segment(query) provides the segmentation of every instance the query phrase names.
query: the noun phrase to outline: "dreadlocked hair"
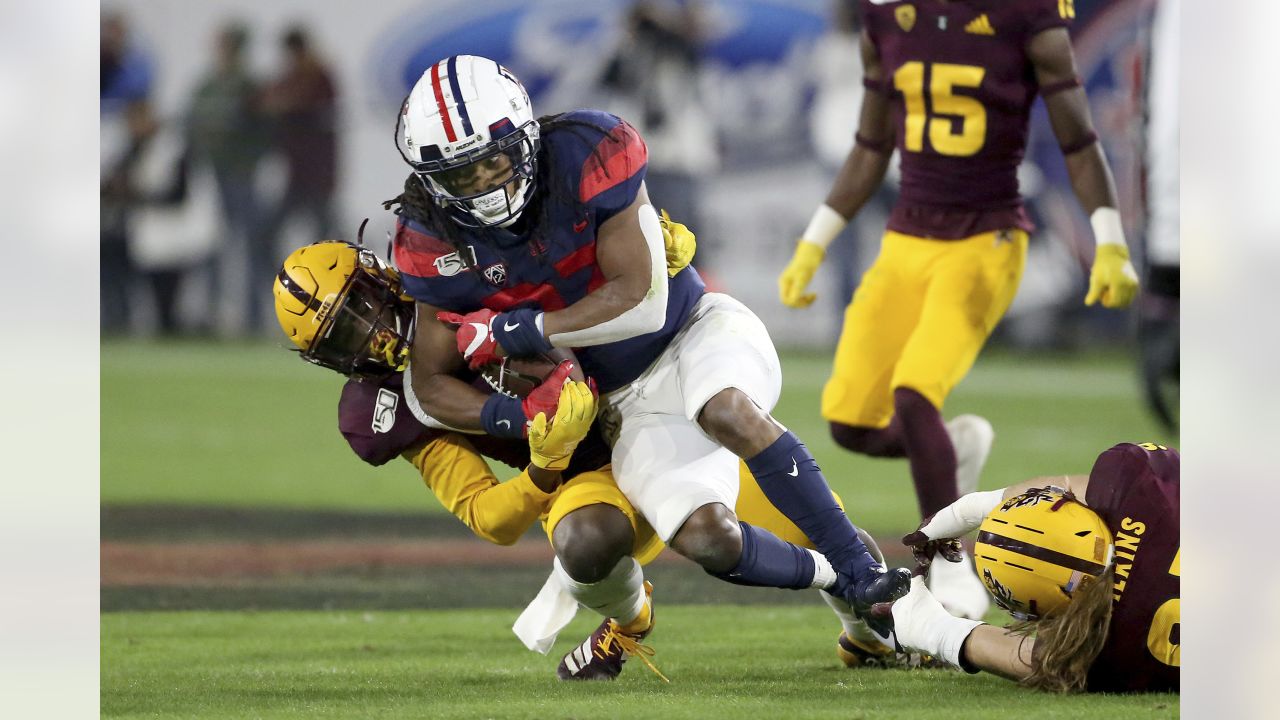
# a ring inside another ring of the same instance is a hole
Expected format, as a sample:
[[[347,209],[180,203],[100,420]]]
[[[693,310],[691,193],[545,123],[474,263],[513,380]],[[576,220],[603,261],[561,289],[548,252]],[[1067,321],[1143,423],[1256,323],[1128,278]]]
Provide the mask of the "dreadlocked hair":
[[[546,222],[553,204],[560,203],[580,212],[582,204],[566,183],[566,177],[552,162],[547,138],[556,131],[568,131],[589,147],[592,155],[608,172],[598,147],[600,138],[608,138],[614,143],[609,130],[589,121],[566,117],[567,112],[538,117],[541,137],[537,158],[535,198],[525,210],[536,210],[536,220],[530,218],[527,222],[537,223],[526,227],[539,227]],[[448,217],[449,209],[438,204],[427,191],[422,178],[411,171],[404,182],[402,193],[381,203],[384,209],[426,225],[440,234],[441,238],[455,250],[460,250],[463,244],[457,235],[458,227]],[[459,252],[464,263],[470,263],[470,258]]]
[[[1019,682],[1024,686],[1052,693],[1073,693],[1085,690],[1089,670],[1105,644],[1111,619],[1114,582],[1114,565],[1093,580],[1084,582],[1065,606],[1038,619],[1019,622],[1009,626],[1009,631],[1029,638],[1034,633],[1035,640],[1031,663],[1032,673]]]

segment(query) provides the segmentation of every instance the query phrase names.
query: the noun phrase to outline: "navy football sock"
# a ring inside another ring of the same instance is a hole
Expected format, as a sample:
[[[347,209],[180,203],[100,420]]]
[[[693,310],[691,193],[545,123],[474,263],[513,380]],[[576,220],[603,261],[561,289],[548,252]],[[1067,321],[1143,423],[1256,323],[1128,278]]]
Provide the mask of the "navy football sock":
[[[775,507],[799,527],[836,570],[854,578],[861,578],[868,568],[879,566],[857,534],[856,529],[835,500],[816,462],[803,443],[788,430],[763,452],[745,461],[764,494]]]
[[[812,587],[816,569],[814,557],[809,551],[782,540],[768,531],[739,521],[742,534],[742,554],[737,565],[727,573],[712,573],[715,577],[738,585],[774,587],[789,589],[804,589]]]

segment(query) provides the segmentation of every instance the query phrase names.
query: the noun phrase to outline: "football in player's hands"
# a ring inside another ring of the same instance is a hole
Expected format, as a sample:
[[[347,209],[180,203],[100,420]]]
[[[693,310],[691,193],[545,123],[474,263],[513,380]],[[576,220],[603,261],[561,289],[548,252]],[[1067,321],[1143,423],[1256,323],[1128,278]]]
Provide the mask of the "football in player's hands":
[[[480,375],[493,390],[513,397],[526,398],[564,361],[572,361],[572,367],[569,371],[568,378],[577,381],[585,381],[585,376],[573,352],[566,348],[556,348],[542,355],[519,358],[504,358],[477,368]]]

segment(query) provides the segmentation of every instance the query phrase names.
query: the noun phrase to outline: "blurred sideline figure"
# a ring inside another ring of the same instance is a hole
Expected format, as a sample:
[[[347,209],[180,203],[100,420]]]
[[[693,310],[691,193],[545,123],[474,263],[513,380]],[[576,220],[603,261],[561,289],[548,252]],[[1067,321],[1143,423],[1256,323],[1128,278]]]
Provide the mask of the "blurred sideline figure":
[[[138,159],[135,177],[137,199],[130,238],[131,255],[153,298],[159,335],[171,337],[204,330],[207,318],[201,317],[192,324],[179,317],[179,302],[187,283],[197,269],[208,264],[219,234],[216,189],[212,174],[205,168],[191,165],[186,128],[181,121],[171,120],[160,123]]]
[[[750,310],[728,295],[708,292],[693,266],[671,274],[663,263],[661,219],[644,186],[648,151],[637,130],[617,116],[586,108],[535,119],[525,88],[508,69],[485,57],[459,55],[441,59],[424,72],[401,109],[405,132],[396,136],[399,151],[412,170],[393,201],[399,215],[393,248],[406,292],[418,301],[409,399],[421,403],[415,410],[453,426],[520,439],[533,416],[514,398],[480,393],[452,375],[462,364],[477,368],[503,357],[535,356],[559,348],[572,348],[586,373],[599,383],[606,423],[617,430],[612,457],[616,483],[669,546],[724,582],[764,587],[828,589],[854,606],[870,606],[907,592],[911,574],[904,568],[888,570],[868,551],[804,444],[769,415],[781,392],[781,367],[766,328]],[[736,517],[740,459],[745,460],[762,491],[819,549],[815,554]],[[638,578],[626,591],[641,594]]]
[[[364,248],[335,240],[302,247],[287,258],[274,283],[275,311],[281,327],[307,361],[348,375],[339,404],[339,428],[355,453],[371,465],[382,465],[399,455],[415,466],[436,498],[482,539],[507,546],[539,520],[556,551],[557,561],[580,586],[626,584],[609,571],[625,556],[646,564],[664,548],[649,525],[618,490],[608,465],[610,452],[595,420],[595,398],[585,384],[559,378],[534,391],[557,396],[525,441],[456,432],[438,424],[423,424],[409,410],[403,371],[414,332],[414,303],[403,294],[398,273]],[[652,625],[652,586],[646,584],[642,605],[620,602],[592,605],[606,619],[588,639],[564,657],[557,674],[563,679],[613,679],[629,655],[640,655],[648,665],[652,649],[641,644]],[[514,629],[529,648],[546,654],[564,625],[573,617],[578,603],[554,575]],[[848,665],[905,663],[839,600],[823,593],[841,620]],[[740,515],[796,542],[812,547],[802,533],[765,500],[749,473],[741,467],[743,490],[736,506]],[[692,258],[694,238],[682,225],[663,223],[667,266],[679,270]],[[512,480],[500,483],[490,471],[481,454],[525,471]],[[459,375],[489,391],[477,375],[464,370]],[[550,620],[535,622],[542,607],[549,607]],[[635,562],[625,564],[627,573],[639,572]]]
[[[1116,445],[1098,457],[1089,475],[1034,479],[1004,489],[969,494],[946,507],[904,540],[922,563],[936,565],[935,551],[952,560],[961,560],[957,538],[979,529],[975,550],[985,583],[1001,606],[1021,621],[1007,629],[949,615],[917,576],[910,593],[891,607],[898,641],[973,673],[985,670],[1049,692],[1178,692],[1180,688],[1180,457],[1177,451],[1152,443]]]
[[[132,214],[138,200],[134,174],[143,150],[156,128],[150,97],[153,71],[151,58],[130,40],[125,18],[117,12],[104,12],[101,25],[100,74],[100,138],[101,146],[100,239],[100,286],[101,328],[104,333],[128,332],[132,318],[130,297],[138,271],[129,248]]]
[[[908,457],[922,518],[930,515],[975,488],[995,435],[989,423],[975,415],[962,415],[945,424],[940,413],[946,397],[971,368],[981,348],[1014,297],[1023,269],[1031,224],[1019,195],[1016,171],[1025,148],[1031,105],[1037,93],[1044,98],[1078,200],[1090,218],[1097,246],[1086,303],[1121,309],[1131,302],[1138,285],[1125,242],[1111,174],[1095,134],[1067,32],[1074,6],[1052,0],[976,6],[966,3],[889,4],[863,0],[861,49],[866,87],[854,145],[825,202],[816,211],[779,279],[780,300],[789,307],[804,308],[816,298],[805,291],[832,240],[879,187],[896,146],[900,158],[901,193],[889,219],[878,258],[864,276],[848,309],[821,409],[836,442],[846,449],[875,457]],[[989,605],[988,595],[967,563],[935,563],[928,583],[946,607],[960,616],[981,619]]]
[[[330,71],[315,50],[310,35],[302,26],[287,29],[281,39],[285,60],[284,70],[264,88],[261,107],[270,122],[273,147],[283,155],[287,168],[287,180],[283,194],[267,214],[262,241],[253,244],[254,281],[250,284],[249,309],[253,329],[262,329],[262,306],[266,298],[263,291],[282,258],[279,253],[280,236],[289,219],[300,217],[310,223],[307,232],[310,237],[330,237],[336,229],[333,202],[337,178],[337,90]]]
[[[267,147],[266,129],[258,108],[261,89],[246,67],[246,47],[250,37],[249,28],[237,20],[222,26],[213,37],[213,62],[198,83],[187,106],[186,120],[189,136],[192,170],[210,170],[216,184],[224,235],[230,242],[220,243],[207,262],[205,272],[209,287],[208,303],[212,307],[223,307],[227,302],[223,265],[231,258],[240,258],[233,274],[249,278],[260,277],[263,271],[253,263],[268,262],[261,251],[271,242],[264,236],[263,217],[256,182],[258,164]],[[258,321],[251,302],[245,325],[252,329]]]
[[[1180,246],[1179,202],[1180,196],[1179,160],[1179,64],[1180,0],[1160,0],[1156,7],[1152,38],[1150,85],[1147,101],[1147,155],[1146,194],[1148,211],[1145,293],[1140,301],[1139,336],[1144,391],[1149,407],[1164,426],[1171,431],[1178,423],[1178,395],[1172,388],[1178,383],[1180,369],[1179,348]]]
[[[706,21],[702,0],[638,0],[626,12],[623,39],[606,66],[601,84],[614,94],[609,104],[619,109],[618,115],[635,119],[634,125],[646,141],[649,157],[645,183],[671,213],[692,227],[701,227],[702,180],[717,169],[719,157],[715,125],[702,98],[700,86],[701,57]],[[713,265],[716,249],[704,243],[700,253],[700,264]]]

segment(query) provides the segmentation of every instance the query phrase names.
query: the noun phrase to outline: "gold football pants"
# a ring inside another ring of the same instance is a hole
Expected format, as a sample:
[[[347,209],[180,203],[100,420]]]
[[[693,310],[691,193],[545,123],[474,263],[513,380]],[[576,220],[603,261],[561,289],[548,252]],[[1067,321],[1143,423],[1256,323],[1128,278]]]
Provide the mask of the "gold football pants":
[[[893,415],[893,390],[902,386],[917,391],[941,410],[947,396],[971,368],[984,343],[1013,300],[1024,268],[1028,238],[1023,230],[1004,230],[984,233],[960,240],[931,240],[886,230],[878,258],[864,275],[845,316],[831,375],[822,393],[822,414],[825,419],[850,425],[879,428],[888,425]]]

